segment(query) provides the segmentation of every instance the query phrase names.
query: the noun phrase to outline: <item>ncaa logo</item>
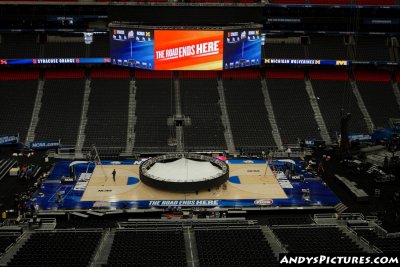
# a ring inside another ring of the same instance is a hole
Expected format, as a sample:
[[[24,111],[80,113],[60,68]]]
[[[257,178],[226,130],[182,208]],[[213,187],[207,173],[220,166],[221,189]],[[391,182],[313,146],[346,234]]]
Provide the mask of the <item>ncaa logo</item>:
[[[256,199],[258,200],[254,200],[254,204],[256,205],[265,206],[271,205],[273,204],[273,200],[271,199]]]

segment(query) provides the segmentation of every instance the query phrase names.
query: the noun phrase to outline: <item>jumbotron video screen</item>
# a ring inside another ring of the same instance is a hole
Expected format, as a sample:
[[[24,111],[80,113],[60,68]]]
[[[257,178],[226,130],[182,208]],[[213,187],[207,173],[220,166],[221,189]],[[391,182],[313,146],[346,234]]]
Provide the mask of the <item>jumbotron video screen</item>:
[[[261,61],[261,37],[260,30],[256,29],[219,30],[184,30],[132,29],[119,27],[121,28],[111,28],[111,34],[110,38],[111,44],[111,64],[129,67],[152,70],[215,70],[230,69],[260,65]]]

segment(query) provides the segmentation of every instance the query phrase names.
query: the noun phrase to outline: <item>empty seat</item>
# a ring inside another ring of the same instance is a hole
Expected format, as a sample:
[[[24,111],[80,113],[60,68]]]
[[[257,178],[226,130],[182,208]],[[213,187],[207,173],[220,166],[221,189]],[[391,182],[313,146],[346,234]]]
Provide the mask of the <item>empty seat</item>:
[[[220,228],[214,229],[210,227],[205,229],[195,229],[195,236],[200,266],[278,266],[277,261],[260,228],[236,229],[228,229]]]
[[[371,61],[391,61],[389,52],[389,48],[387,43],[388,41],[386,37],[366,36],[356,36],[356,51],[355,58],[356,60]]]
[[[400,111],[399,106],[396,100],[392,86],[390,82],[375,82],[357,81],[357,85],[360,93],[369,113],[374,124],[376,128],[381,127],[389,127],[388,120],[391,118],[400,118]]]
[[[309,54],[311,59],[322,59],[341,60],[345,60],[349,59],[348,48],[345,44],[342,36],[311,36],[311,44],[308,46],[309,50]]]
[[[85,85],[85,79],[54,79],[45,81],[42,99],[42,105],[39,114],[39,121],[36,129],[35,140],[57,140],[61,139],[61,144],[75,146],[78,134],[82,109],[83,96]]]
[[[220,107],[218,103],[219,99],[217,88],[217,79],[181,79],[180,83],[182,110],[183,114],[190,117],[191,121],[191,125],[184,128],[184,133],[185,149],[226,149],[224,134],[224,128],[222,124]]]
[[[267,84],[273,107],[276,120],[282,140],[285,143],[296,144],[299,140],[312,138],[321,139],[320,133],[314,116],[314,112],[310,104],[309,97],[305,88],[305,83],[303,79],[267,79]]]
[[[236,147],[240,149],[250,150],[260,148],[272,147],[276,145],[272,135],[272,128],[268,119],[268,114],[264,102],[264,96],[261,89],[261,79],[234,79],[224,79],[223,81],[225,93],[226,104],[230,121],[232,132]]]
[[[173,151],[177,148],[175,147],[168,146],[168,139],[175,137],[175,126],[168,126],[167,121],[168,117],[175,113],[175,109],[174,90],[172,81],[169,79],[140,79],[136,79],[136,88],[137,86],[136,99],[137,103],[136,108],[136,116],[137,118],[135,131],[136,135],[135,142],[135,146],[136,150]]]
[[[12,258],[8,265],[9,266],[87,266],[92,258],[102,234],[100,231],[92,231],[88,232],[84,231],[70,231],[66,232],[48,232],[32,233],[29,238]]]
[[[38,83],[37,80],[0,80],[0,88],[1,92],[0,103],[0,134],[19,134],[20,141],[24,142],[28,131],[32,115],[32,113],[36,96]],[[20,75],[24,75],[22,71]]]
[[[39,57],[40,51],[40,45],[37,41],[37,33],[6,33],[8,34],[2,33],[2,39],[0,45],[0,58],[13,59],[35,58]]]
[[[348,125],[348,130],[357,133],[367,133],[368,131],[364,121],[363,116],[358,106],[357,100],[352,92],[352,89],[349,81],[313,80],[312,83],[314,93],[318,100],[319,107],[331,138],[337,138],[336,132],[340,132],[340,126],[341,114],[351,113],[351,119]]]
[[[287,247],[287,250],[292,253],[360,253],[364,251],[361,248],[337,227],[310,226],[308,227],[283,227],[273,226],[271,228],[282,244]]]
[[[87,114],[87,118],[88,118],[85,131],[85,140],[84,147],[90,147],[94,144],[97,147],[114,147],[125,148],[127,139],[128,112],[129,110],[129,79],[107,79],[97,78],[91,80],[91,92],[89,98],[89,106]]]
[[[136,231],[122,230],[117,230],[115,234],[114,239],[108,259],[107,266],[174,266],[187,266],[184,237],[182,230],[140,230]]]

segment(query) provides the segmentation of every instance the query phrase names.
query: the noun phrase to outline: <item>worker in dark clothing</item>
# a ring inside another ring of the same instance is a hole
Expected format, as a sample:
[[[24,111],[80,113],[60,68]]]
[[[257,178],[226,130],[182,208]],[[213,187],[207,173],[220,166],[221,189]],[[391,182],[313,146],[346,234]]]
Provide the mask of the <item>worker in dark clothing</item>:
[[[57,191],[56,194],[56,203],[60,203],[59,204],[63,202],[62,193],[63,192]]]
[[[112,173],[113,177],[113,181],[115,182],[116,174],[116,170],[114,169]]]

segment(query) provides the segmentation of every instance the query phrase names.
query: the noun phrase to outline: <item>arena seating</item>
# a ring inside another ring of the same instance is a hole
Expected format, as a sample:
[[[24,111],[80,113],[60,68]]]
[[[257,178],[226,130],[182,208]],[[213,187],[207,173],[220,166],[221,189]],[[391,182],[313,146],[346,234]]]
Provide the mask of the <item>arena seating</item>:
[[[0,233],[0,255],[2,255],[6,250],[9,246],[16,242],[16,240],[19,236],[21,234],[17,233]]]
[[[349,59],[348,50],[347,46],[345,44],[342,36],[311,36],[311,43],[308,47],[309,53],[309,59],[330,59],[341,60],[339,59],[345,60]]]
[[[116,226],[116,221],[115,219],[101,218],[90,218],[72,217],[69,221],[59,220],[57,220],[57,223],[56,228],[59,229],[71,229],[76,228],[74,229],[94,228],[102,229],[111,228],[115,228]]]
[[[366,133],[368,131],[364,122],[362,114],[358,106],[357,101],[354,95],[345,70],[320,70],[317,69],[309,71],[309,76],[313,87],[314,93],[318,100],[319,107],[331,138],[336,138],[336,132],[340,131],[340,127],[341,109],[343,109],[343,115],[351,112],[351,119],[348,126],[348,131],[359,133]]]
[[[361,253],[362,249],[344,233],[337,227],[322,226],[316,227],[312,226],[298,227],[294,227],[272,226],[271,228],[283,245],[287,246],[287,250],[292,253]]]
[[[381,237],[371,228],[367,228],[363,229],[354,229],[354,230],[357,234],[358,235],[364,238],[368,241],[371,246],[375,246],[380,249],[383,253],[387,253],[389,254],[391,253],[396,254],[400,253],[400,238],[398,237]]]
[[[37,37],[36,33],[26,33],[22,34],[18,33],[6,33],[1,34],[0,53],[0,58],[12,59],[15,58],[37,58],[40,53],[40,44],[36,42]],[[30,45],[25,45],[28,43]]]
[[[89,45],[90,49],[90,57],[94,58],[97,57],[103,58],[104,57],[109,57],[110,55],[109,39],[109,35],[107,34],[98,34],[93,36],[93,40],[92,44]]]
[[[127,230],[117,230],[115,233],[114,239],[109,257],[107,266],[161,266],[170,267],[187,266],[186,257],[184,238],[182,230],[135,230],[131,231]]]
[[[237,149],[261,149],[264,147],[271,147],[276,145],[272,136],[272,129],[269,122],[266,108],[264,102],[264,96],[261,89],[261,83],[259,71],[255,71],[251,70],[247,71],[239,71],[223,72],[223,83],[225,91],[225,97],[234,141]]]
[[[264,46],[265,56],[267,58],[281,58],[286,59],[284,58],[293,59],[304,59],[306,58],[305,53],[304,46],[299,43],[298,44],[286,43],[285,44],[279,43],[268,43]]]
[[[277,266],[278,264],[274,255],[260,228],[255,228],[203,228],[205,229],[195,228],[195,236],[200,266]]]
[[[19,80],[23,81],[30,80],[35,80],[39,79],[39,70],[35,69],[26,69],[22,71],[17,69],[4,69],[0,70],[0,81],[10,81]]]
[[[75,146],[79,128],[83,99],[83,94],[85,86],[84,71],[83,69],[55,69],[46,71],[45,78],[46,78],[42,100],[42,104],[39,116],[39,121],[36,129],[35,140],[56,140],[61,139],[61,144]]]
[[[16,166],[17,165],[17,161],[14,159],[11,158],[7,159],[0,159],[0,182],[4,177],[8,176],[10,169]],[[2,204],[1,202],[0,204]]]
[[[260,225],[297,225],[310,224],[313,222],[308,214],[301,214],[279,215],[269,214],[267,215],[249,215],[248,214],[247,219],[252,219],[257,220]]]
[[[89,106],[87,116],[88,118],[85,131],[85,140],[84,147],[90,147],[94,144],[98,147],[116,147],[125,148],[127,137],[128,108],[129,100],[129,85],[130,81],[128,69],[93,69],[91,72],[91,92],[89,98]]]
[[[253,226],[257,223],[252,220],[247,220],[240,218],[231,218],[233,219],[221,220],[217,219],[197,220],[166,220],[154,219],[140,220],[130,219],[126,222],[119,222],[119,228],[128,229],[140,229],[144,228],[163,229],[168,228],[179,229],[183,227],[237,227],[242,227]]]
[[[356,60],[373,61],[391,61],[390,59],[389,48],[387,44],[387,37],[365,36],[356,36],[355,58]]]
[[[36,95],[38,83],[39,73],[37,70],[16,71],[12,70],[2,70],[0,73],[0,86],[2,95],[0,98],[0,133],[5,134],[19,134],[21,142],[24,142],[30,124],[32,112]]]
[[[271,69],[266,71],[267,83],[268,90],[270,95],[277,123],[283,143],[297,144],[298,139],[303,139],[314,138],[319,139],[321,138],[316,121],[315,122],[314,114],[309,101],[309,97],[305,89],[304,74],[303,70],[289,70]]]
[[[135,149],[138,150],[143,149],[148,151],[151,150],[174,151],[176,147],[168,147],[168,139],[175,136],[175,126],[167,126],[167,118],[175,113],[175,105],[173,81],[171,79],[171,72],[161,72],[153,73],[150,71],[136,71],[135,73],[137,90],[136,95],[137,104],[136,109],[136,114],[137,118],[135,130],[136,135],[135,144]]]
[[[55,42],[53,43],[43,43],[43,56],[46,58],[73,58],[86,57],[86,44],[82,43],[70,42],[72,43],[60,42]]]
[[[218,104],[219,98],[217,88],[217,77],[215,72],[210,72],[210,76],[215,76],[212,78],[201,78],[197,76],[197,73],[191,72],[180,72],[180,89],[182,108],[182,113],[191,118],[191,126],[185,127],[184,130],[185,149],[194,149],[198,148],[205,149],[226,149],[224,134],[224,128],[221,121],[221,112]]]
[[[84,148],[96,143],[98,147],[114,147],[120,149],[125,147],[128,115],[129,84],[132,70],[119,68],[98,68],[91,71],[91,91]],[[264,149],[275,145],[261,88],[260,74],[257,69],[222,72],[226,102],[234,140],[238,149]],[[76,142],[84,90],[85,70],[73,69],[49,69],[44,72],[44,90],[38,124],[35,133],[35,140],[61,139],[63,145],[74,145]],[[174,84],[171,78],[171,72],[153,72],[136,70],[136,113],[137,121],[135,129],[136,136],[135,149],[151,151],[173,151],[176,147],[168,145],[168,139],[175,136],[175,126],[167,126],[167,117],[175,113]],[[192,126],[184,127],[185,143],[188,149],[225,149],[224,130],[220,116],[218,101],[217,81],[215,72],[180,72],[181,100],[183,114],[190,116],[192,120]],[[296,69],[274,69],[267,69],[266,80],[274,111],[282,139],[286,143],[295,143],[299,139],[320,138],[318,130],[305,88],[304,71]],[[340,131],[340,108],[352,114],[348,129],[353,132],[368,132],[362,116],[348,81],[348,76],[345,70],[318,69],[309,70],[309,77],[323,117],[332,138],[336,138],[336,132]],[[16,70],[6,69],[1,72],[0,83],[5,97],[1,106],[2,123],[0,129],[1,134],[20,134],[20,140],[24,141],[29,127],[39,76],[39,70],[27,70],[23,72]],[[391,73],[378,70],[357,69],[354,74],[361,95],[376,127],[386,127],[389,118],[400,118],[400,109],[396,101],[391,83]]]
[[[396,100],[390,80],[390,73],[383,71],[376,71],[360,70],[355,72],[355,77],[358,87],[360,93],[376,128],[381,127],[388,127],[388,118],[400,118],[400,110]]]
[[[57,232],[44,232],[32,233],[30,237],[24,245],[19,249],[17,253],[8,264],[8,266],[87,266],[91,259],[97,246],[102,234],[102,231],[61,231]]]

